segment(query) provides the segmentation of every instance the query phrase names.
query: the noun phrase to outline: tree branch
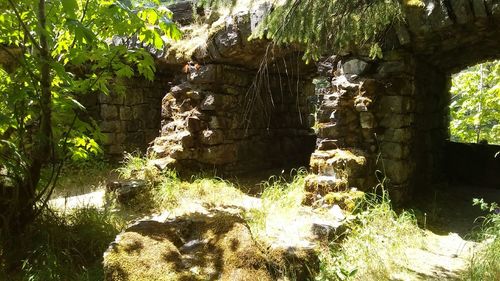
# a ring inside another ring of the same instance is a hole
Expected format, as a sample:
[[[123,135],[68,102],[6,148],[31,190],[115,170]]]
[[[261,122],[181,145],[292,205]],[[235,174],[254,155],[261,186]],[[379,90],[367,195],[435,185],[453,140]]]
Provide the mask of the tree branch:
[[[29,38],[33,45],[37,50],[41,51],[42,48],[31,34],[30,31],[22,19],[15,5],[12,0],[7,0],[12,8],[19,22],[26,34]]]

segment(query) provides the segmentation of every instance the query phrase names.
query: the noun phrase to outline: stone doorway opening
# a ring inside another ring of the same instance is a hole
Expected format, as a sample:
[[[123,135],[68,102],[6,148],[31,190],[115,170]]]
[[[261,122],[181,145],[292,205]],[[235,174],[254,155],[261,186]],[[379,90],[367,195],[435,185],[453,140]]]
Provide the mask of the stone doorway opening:
[[[500,60],[489,60],[466,68],[459,72],[451,75],[450,80],[449,130],[450,138],[446,144],[445,157],[445,171],[447,180],[454,184],[463,184],[475,186],[491,187],[500,189],[500,88]]]

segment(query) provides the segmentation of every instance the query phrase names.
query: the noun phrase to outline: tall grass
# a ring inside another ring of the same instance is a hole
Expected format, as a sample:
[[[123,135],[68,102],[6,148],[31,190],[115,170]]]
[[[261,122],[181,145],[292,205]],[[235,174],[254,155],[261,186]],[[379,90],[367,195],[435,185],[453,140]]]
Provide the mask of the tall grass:
[[[103,280],[102,263],[102,254],[124,225],[123,221],[106,210],[101,210],[93,208],[81,208],[68,213],[59,213],[49,210],[41,215],[22,237],[10,238],[8,245],[5,250],[8,259],[12,261],[21,259],[21,264],[12,264],[8,272],[3,272],[4,276],[9,276],[8,280],[51,281],[67,280],[86,281]]]
[[[423,231],[418,228],[416,220],[413,214],[406,212],[398,214],[393,210],[387,195],[384,191],[382,196],[373,195],[367,196],[363,204],[355,213],[355,218],[349,226],[349,230],[344,240],[333,242],[328,250],[321,253],[320,273],[315,280],[392,280],[395,273],[405,273],[406,265],[409,261],[405,259],[404,249],[423,245]]]
[[[282,224],[292,220],[297,216],[302,204],[305,194],[304,185],[307,172],[304,168],[291,172],[295,174],[291,181],[287,181],[283,176],[272,176],[266,181],[262,183],[263,191],[260,198],[261,202],[260,208],[252,208],[247,211],[246,216],[253,234],[259,239],[264,240],[273,227],[278,227]]]
[[[474,199],[473,204],[479,206],[484,211],[489,212],[486,216],[479,218],[483,220],[482,226],[476,235],[476,238],[482,242],[479,248],[474,252],[469,261],[467,269],[463,275],[464,280],[478,281],[487,280],[500,280],[500,206],[496,203],[487,203],[482,199]]]
[[[156,167],[152,163],[149,158],[136,154],[126,154],[122,166],[117,170],[121,178],[126,179],[137,179],[144,180],[147,184],[147,190],[142,193],[129,205],[134,206],[134,209],[154,211],[178,209],[176,211],[182,211],[183,204],[195,202],[204,205],[228,205],[235,204],[245,195],[234,184],[213,175],[202,174],[194,175],[189,180],[181,179],[175,171],[167,169],[161,171]]]

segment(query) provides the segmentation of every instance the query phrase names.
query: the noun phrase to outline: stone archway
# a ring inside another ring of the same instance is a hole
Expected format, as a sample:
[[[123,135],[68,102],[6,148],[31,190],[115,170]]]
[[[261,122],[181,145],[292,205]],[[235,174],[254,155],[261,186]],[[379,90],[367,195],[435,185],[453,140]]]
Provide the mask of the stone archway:
[[[321,97],[317,117],[317,141],[308,121],[310,112],[306,101],[314,92],[312,78],[318,74],[315,66],[302,63],[300,49],[295,47],[277,47],[266,41],[246,41],[252,29],[262,17],[263,11],[256,11],[227,18],[223,29],[210,38],[205,52],[196,52],[190,63],[160,59],[158,64],[176,68],[175,76],[161,86],[167,93],[162,99],[160,136],[155,139],[148,150],[156,156],[155,163],[162,168],[169,166],[184,170],[216,169],[223,172],[239,172],[278,166],[308,164],[311,152],[310,166],[314,174],[307,179],[308,188],[325,193],[350,187],[365,189],[372,187],[382,180],[391,191],[393,200],[400,201],[410,196],[416,187],[440,178],[443,171],[444,145],[448,137],[449,76],[453,72],[486,59],[500,57],[500,5],[499,1],[461,0],[422,0],[422,5],[413,7],[406,11],[407,25],[395,27],[388,32],[383,47],[383,58],[373,59],[359,51],[332,57],[320,63],[321,68],[327,65],[331,85]]]
[[[148,151],[155,156],[155,164],[161,168],[173,167],[182,173],[203,170],[216,170],[220,173],[238,173],[278,167],[296,167],[308,165],[310,156],[315,146],[316,137],[309,121],[308,97],[314,96],[314,86],[312,80],[316,70],[314,65],[306,65],[301,59],[300,49],[292,48],[278,48],[268,41],[247,41],[255,14],[245,14],[228,18],[224,29],[215,34],[207,43],[206,53],[198,53],[193,60],[184,64],[184,73],[177,76],[175,83],[164,97],[162,103],[161,132]]]
[[[323,100],[319,113],[324,119],[320,118],[319,145],[312,157],[311,164],[316,177],[310,179],[310,185],[328,186],[333,190],[350,186],[369,188],[378,182],[375,173],[377,169],[389,179],[386,183],[395,201],[402,201],[409,197],[416,187],[438,180],[442,176],[445,140],[449,139],[448,127],[449,121],[448,112],[450,77],[452,72],[487,59],[500,57],[500,4],[495,1],[447,1],[427,0],[420,6],[407,11],[408,25],[395,28],[393,33],[386,38],[384,58],[374,60],[362,55],[351,55],[330,58],[336,67],[332,71],[332,87]],[[348,178],[349,185],[338,184],[342,174]],[[352,156],[344,157],[348,151]]]

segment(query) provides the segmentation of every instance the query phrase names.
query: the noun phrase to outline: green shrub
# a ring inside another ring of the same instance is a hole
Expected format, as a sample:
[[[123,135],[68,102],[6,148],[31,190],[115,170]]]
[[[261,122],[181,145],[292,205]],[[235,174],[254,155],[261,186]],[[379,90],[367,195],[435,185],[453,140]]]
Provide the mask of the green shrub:
[[[478,239],[482,241],[481,246],[474,252],[469,261],[469,265],[463,277],[464,280],[478,281],[483,280],[500,280],[500,206],[496,203],[487,203],[482,199],[473,199],[473,205],[477,205],[484,211],[489,212],[486,216],[479,218],[483,220],[482,226],[476,235]]]
[[[11,278],[15,280],[43,281],[60,280],[83,280],[88,281],[103,280],[103,275],[101,262],[103,253],[124,225],[123,221],[106,210],[101,210],[93,208],[81,208],[68,213],[55,213],[48,210],[40,216],[19,241],[13,239],[11,247],[17,254],[24,253],[19,276]]]

